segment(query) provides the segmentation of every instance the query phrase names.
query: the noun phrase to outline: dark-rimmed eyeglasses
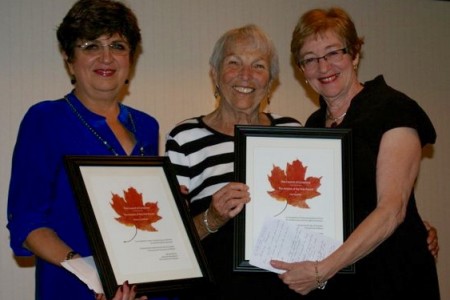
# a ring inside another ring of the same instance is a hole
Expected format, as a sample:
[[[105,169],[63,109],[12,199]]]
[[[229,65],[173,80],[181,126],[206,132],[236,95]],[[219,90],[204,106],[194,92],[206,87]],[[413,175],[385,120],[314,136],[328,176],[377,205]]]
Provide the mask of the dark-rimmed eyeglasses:
[[[317,69],[319,65],[320,60],[322,59],[327,62],[332,64],[340,62],[343,58],[344,54],[348,54],[348,50],[346,46],[345,48],[334,50],[329,52],[323,56],[319,57],[312,57],[300,60],[297,65],[304,71],[313,71]]]

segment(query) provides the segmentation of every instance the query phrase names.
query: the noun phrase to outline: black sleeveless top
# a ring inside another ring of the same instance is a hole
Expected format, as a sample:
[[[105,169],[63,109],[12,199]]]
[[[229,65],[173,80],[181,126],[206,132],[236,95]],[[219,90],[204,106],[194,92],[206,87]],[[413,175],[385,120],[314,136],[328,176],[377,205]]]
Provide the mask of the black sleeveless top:
[[[371,253],[356,264],[356,275],[337,275],[329,281],[327,286],[317,299],[330,299],[337,296],[341,296],[347,299],[410,299],[414,298],[433,299],[439,299],[439,289],[435,261],[427,247],[427,231],[417,210],[415,196],[412,190],[407,209],[405,220],[390,237]],[[399,127],[409,127],[417,130],[422,146],[435,143],[436,137],[436,132],[429,118],[420,106],[406,95],[388,86],[381,75],[373,80],[365,83],[363,89],[352,101],[345,117],[337,128],[352,128],[353,191],[355,227],[373,211],[377,203],[376,180],[376,166],[378,153],[381,140],[384,133],[391,129]],[[321,97],[320,101],[321,107],[308,118],[305,127],[325,127],[326,107],[325,102]]]

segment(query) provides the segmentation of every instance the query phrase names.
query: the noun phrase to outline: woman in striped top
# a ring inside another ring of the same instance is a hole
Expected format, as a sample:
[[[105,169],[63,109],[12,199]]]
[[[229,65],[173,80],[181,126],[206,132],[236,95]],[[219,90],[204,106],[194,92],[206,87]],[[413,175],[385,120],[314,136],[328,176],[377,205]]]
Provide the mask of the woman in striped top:
[[[234,228],[232,220],[251,199],[246,184],[234,182],[234,127],[238,124],[248,124],[274,126],[301,126],[300,122],[292,118],[262,112],[262,106],[269,97],[272,85],[278,78],[279,69],[277,52],[272,42],[261,29],[253,25],[248,25],[227,32],[217,41],[210,59],[210,74],[216,88],[215,95],[219,100],[217,109],[207,115],[189,119],[180,123],[168,134],[166,144],[166,153],[175,167],[178,179],[187,196],[195,225],[201,239],[216,284],[210,288],[187,295],[185,299],[266,299],[272,293],[275,299],[283,299],[283,292],[290,292],[276,275],[271,273],[251,274],[232,273],[233,234]]]

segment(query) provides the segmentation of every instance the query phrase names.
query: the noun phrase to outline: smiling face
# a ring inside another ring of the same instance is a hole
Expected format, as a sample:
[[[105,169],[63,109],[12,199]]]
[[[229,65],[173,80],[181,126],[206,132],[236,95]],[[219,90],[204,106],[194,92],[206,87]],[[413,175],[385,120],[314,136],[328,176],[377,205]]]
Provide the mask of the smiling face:
[[[359,54],[353,60],[350,54],[343,54],[342,60],[335,62],[330,62],[323,58],[319,60],[317,68],[310,70],[306,69],[303,71],[305,78],[316,92],[323,96],[328,101],[343,100],[343,101],[351,99],[354,95],[355,90],[359,85],[355,69],[359,61]],[[311,36],[306,39],[304,44],[300,51],[300,58],[305,59],[322,57],[337,50],[347,47],[344,43],[334,31],[329,30],[320,34]]]
[[[270,57],[268,53],[262,49],[250,38],[244,38],[232,43],[225,48],[223,61],[219,64],[219,69],[212,68],[211,72],[216,86],[217,86],[221,97],[220,105],[225,109],[229,109],[246,113],[251,113],[257,111],[261,102],[268,94],[270,87]]]
[[[106,99],[115,100],[117,96],[123,87],[129,75],[130,69],[130,54],[126,53],[125,55],[121,54],[113,53],[109,47],[105,46],[99,53],[94,53],[76,46],[73,61],[67,63],[69,71],[76,79],[75,88],[75,94],[82,100]],[[124,42],[124,38],[117,34],[111,36],[107,35],[100,36],[97,40],[103,45],[109,45],[115,42]],[[80,44],[86,41],[80,41]]]

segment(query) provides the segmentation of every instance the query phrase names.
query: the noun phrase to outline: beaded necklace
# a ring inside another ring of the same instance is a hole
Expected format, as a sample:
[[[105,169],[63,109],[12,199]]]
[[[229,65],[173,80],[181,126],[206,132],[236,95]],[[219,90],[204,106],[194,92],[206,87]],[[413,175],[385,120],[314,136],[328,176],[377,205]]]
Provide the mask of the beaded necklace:
[[[115,149],[93,128],[89,125],[89,124],[78,111],[68,98],[66,95],[64,98],[68,104],[71,109],[84,126],[110,151],[114,156],[119,156],[119,155]],[[136,128],[135,125],[134,120],[130,112],[128,112],[128,117],[130,121],[132,128],[132,132],[135,136],[136,132]],[[141,145],[140,150],[140,155],[144,157],[144,149]]]

